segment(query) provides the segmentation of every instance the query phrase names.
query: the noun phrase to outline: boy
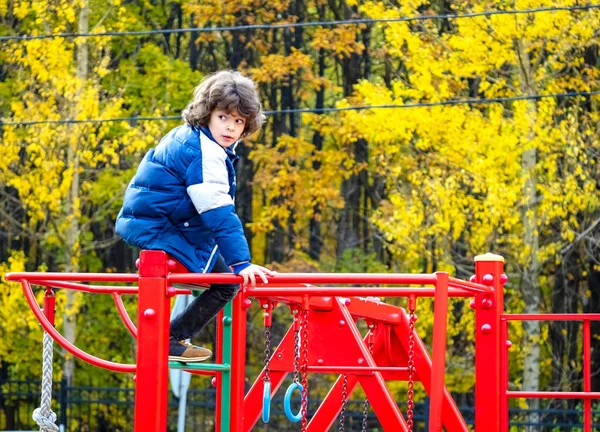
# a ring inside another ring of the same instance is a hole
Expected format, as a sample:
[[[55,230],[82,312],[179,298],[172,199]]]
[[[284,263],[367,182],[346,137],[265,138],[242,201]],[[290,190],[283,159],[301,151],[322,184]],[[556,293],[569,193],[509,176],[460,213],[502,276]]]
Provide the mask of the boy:
[[[234,207],[235,183],[235,168],[238,158],[234,151],[239,139],[257,131],[262,124],[263,116],[254,83],[236,71],[222,71],[204,78],[194,91],[194,97],[182,114],[184,124],[170,131],[157,146],[147,153],[126,190],[123,205],[116,222],[116,231],[127,243],[142,249],[163,250],[176,259],[191,272],[204,272],[233,273],[242,276],[244,285],[250,283],[254,288],[257,276],[266,284],[268,275],[274,275],[270,270],[251,263],[248,244]],[[198,334],[237,293],[239,285],[213,284],[171,322],[169,360],[185,362],[205,361],[213,354],[210,350],[183,342]]]

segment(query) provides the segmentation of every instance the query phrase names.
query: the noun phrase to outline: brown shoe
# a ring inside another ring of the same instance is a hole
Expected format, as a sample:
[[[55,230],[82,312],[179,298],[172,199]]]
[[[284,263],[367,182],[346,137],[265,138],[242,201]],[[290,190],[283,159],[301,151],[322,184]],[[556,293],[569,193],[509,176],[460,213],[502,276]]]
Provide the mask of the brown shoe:
[[[176,341],[171,338],[169,352],[169,361],[176,361],[184,363],[199,362],[205,361],[212,356],[212,352],[206,348],[193,345],[184,341]]]

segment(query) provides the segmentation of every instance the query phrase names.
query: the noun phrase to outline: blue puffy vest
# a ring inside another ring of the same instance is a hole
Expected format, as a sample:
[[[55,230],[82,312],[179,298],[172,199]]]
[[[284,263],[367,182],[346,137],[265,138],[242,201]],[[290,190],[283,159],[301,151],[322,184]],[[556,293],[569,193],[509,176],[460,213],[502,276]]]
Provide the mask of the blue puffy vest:
[[[145,155],[127,189],[124,198],[123,205],[116,222],[116,232],[128,243],[141,249],[162,250],[175,258],[191,272],[210,272],[219,252],[236,273],[249,265],[250,253],[241,222],[235,211],[233,200],[235,193],[235,168],[238,158],[230,149],[225,149],[213,140],[208,130],[182,125],[169,132],[158,145]]]

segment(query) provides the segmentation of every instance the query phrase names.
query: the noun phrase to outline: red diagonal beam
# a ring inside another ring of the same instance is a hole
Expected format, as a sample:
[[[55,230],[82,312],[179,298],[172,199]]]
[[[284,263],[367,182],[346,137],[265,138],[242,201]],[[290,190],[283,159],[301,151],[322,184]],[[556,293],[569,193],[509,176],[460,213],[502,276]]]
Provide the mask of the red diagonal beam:
[[[340,375],[315,413],[308,426],[308,430],[319,432],[329,430],[335,422],[341,410],[341,405],[343,389],[343,375]],[[358,383],[358,379],[356,375],[348,375],[347,378],[346,400],[349,400],[352,393]],[[383,346],[383,332],[377,332],[375,336],[374,345],[374,353],[378,352],[379,348]]]

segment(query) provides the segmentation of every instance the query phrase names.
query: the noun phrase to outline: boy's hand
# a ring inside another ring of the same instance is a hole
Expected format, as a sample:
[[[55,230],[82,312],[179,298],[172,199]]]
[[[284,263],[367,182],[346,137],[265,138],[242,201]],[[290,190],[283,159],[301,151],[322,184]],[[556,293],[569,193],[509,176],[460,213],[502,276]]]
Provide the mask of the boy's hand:
[[[251,287],[255,289],[256,283],[256,277],[258,276],[263,281],[261,282],[265,284],[269,283],[266,276],[273,276],[277,273],[264,267],[255,264],[251,264],[250,266],[242,270],[237,274],[243,277],[243,285],[247,286],[249,281]]]

